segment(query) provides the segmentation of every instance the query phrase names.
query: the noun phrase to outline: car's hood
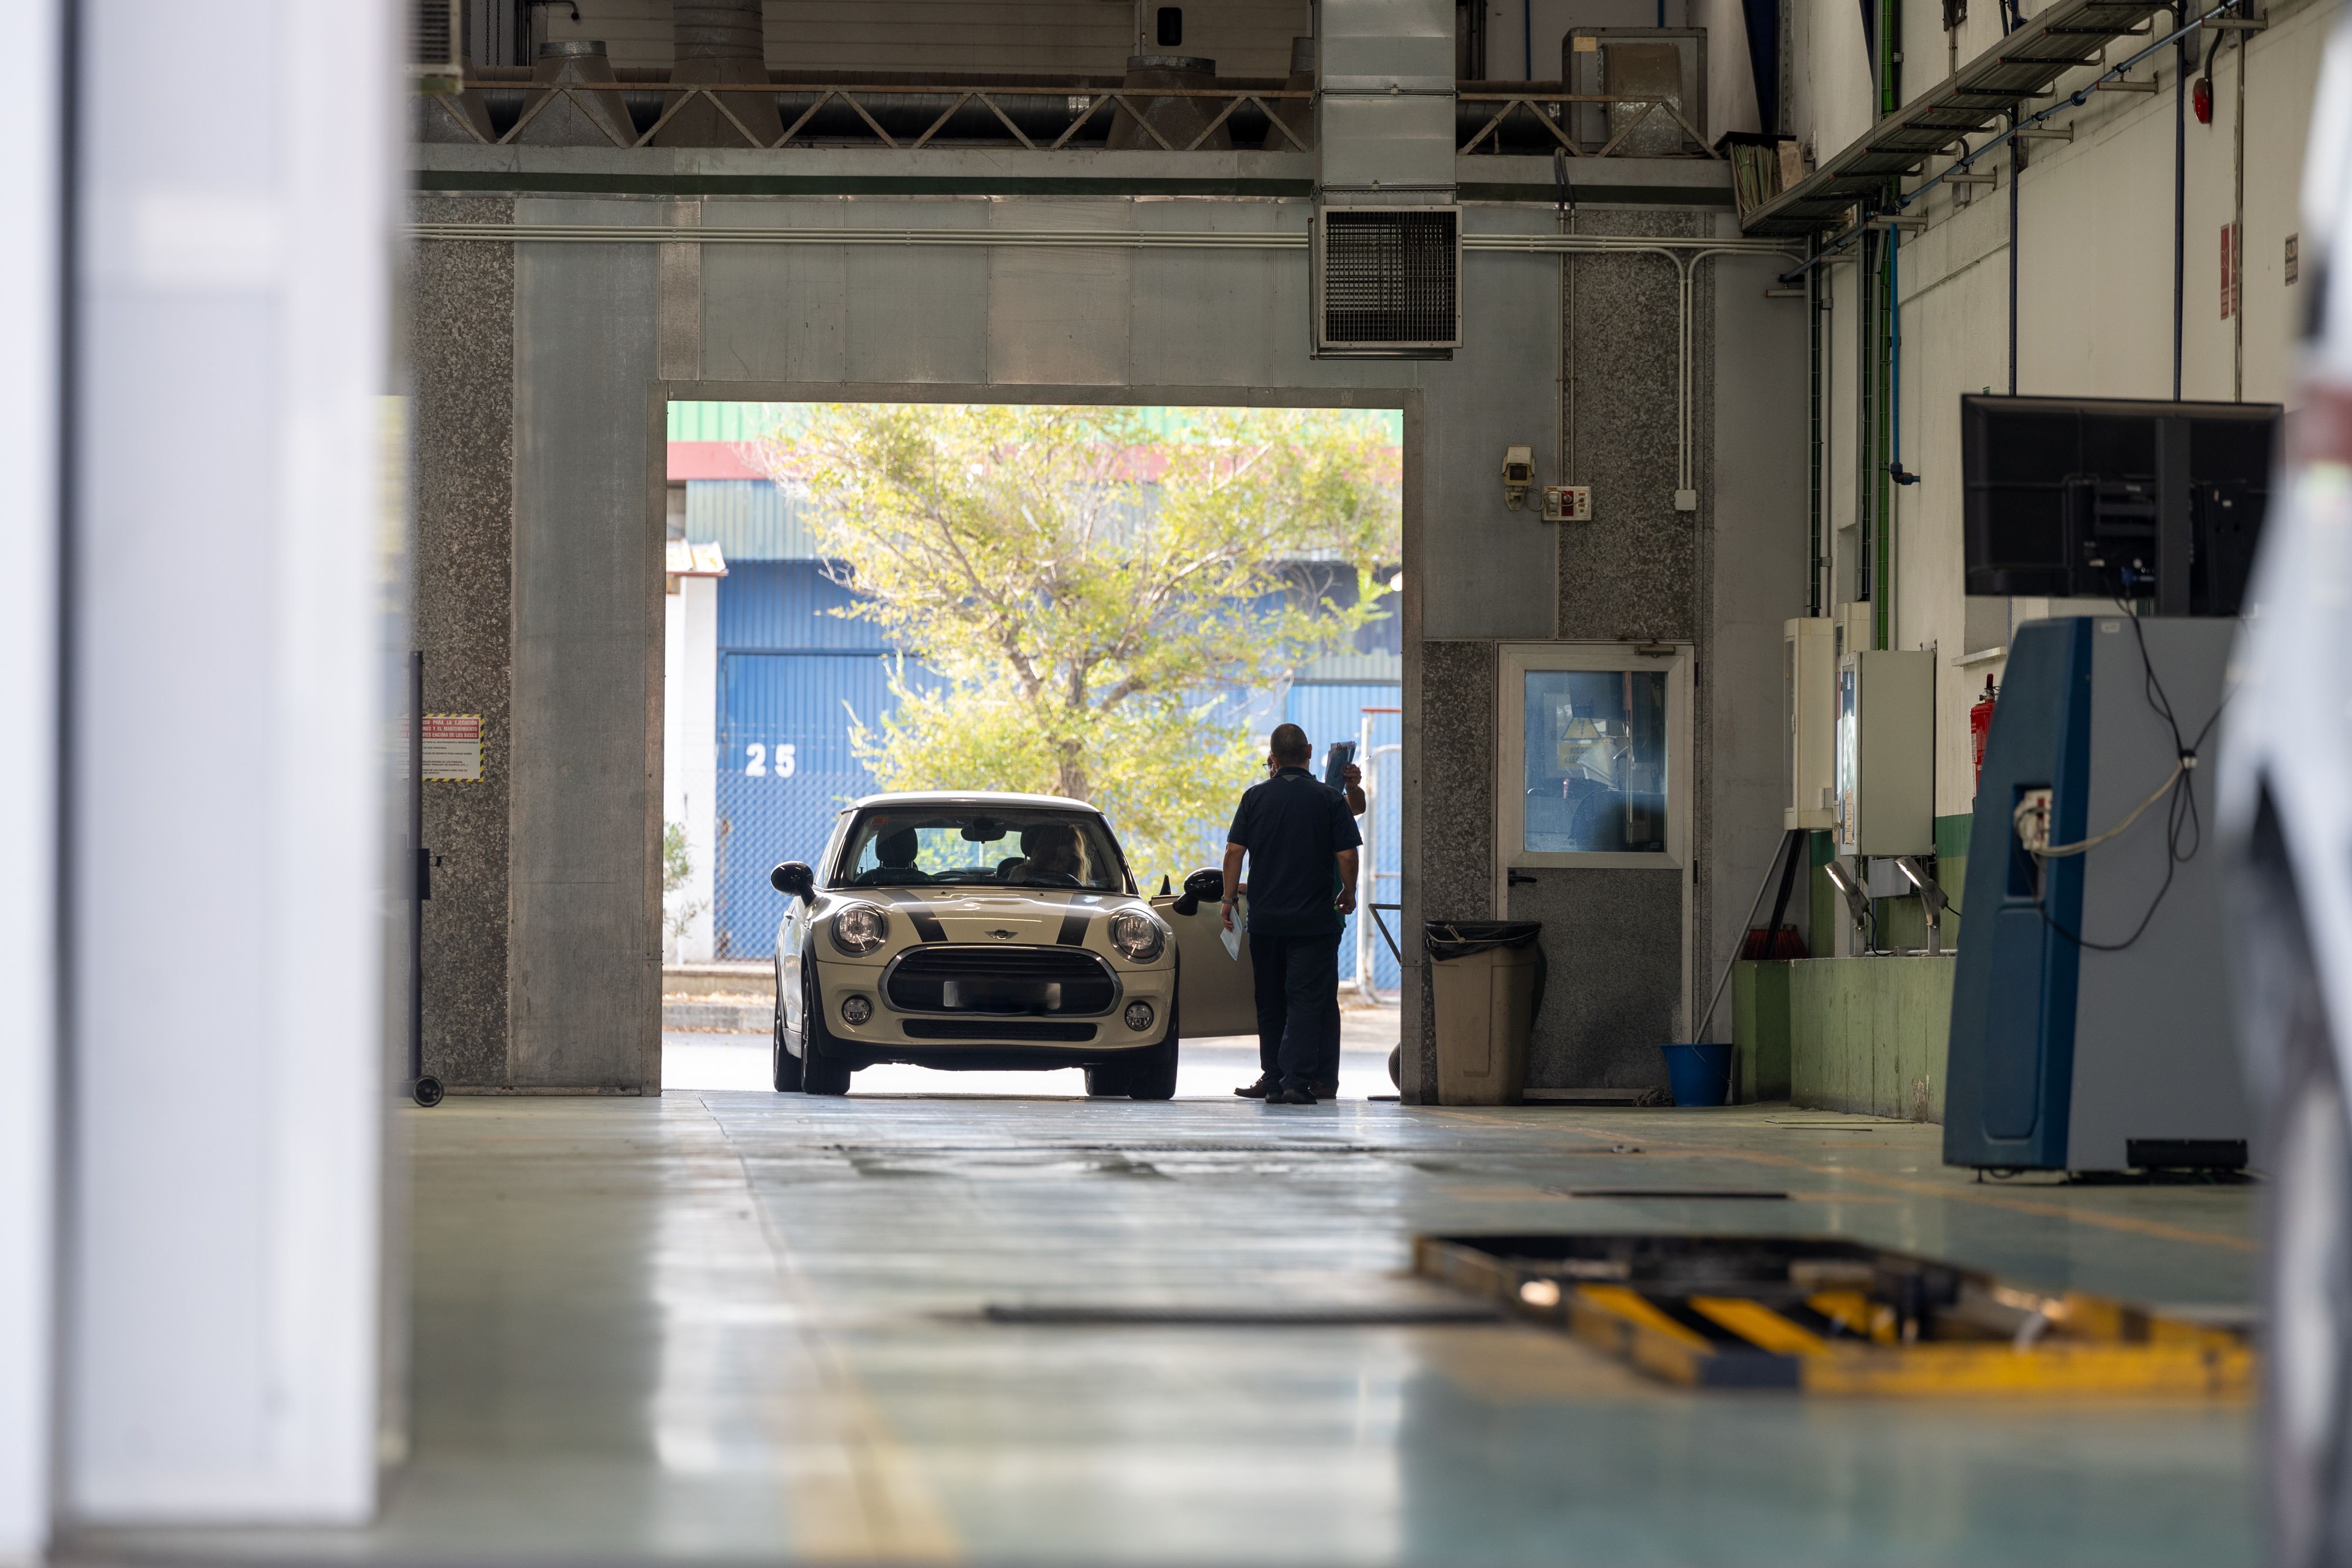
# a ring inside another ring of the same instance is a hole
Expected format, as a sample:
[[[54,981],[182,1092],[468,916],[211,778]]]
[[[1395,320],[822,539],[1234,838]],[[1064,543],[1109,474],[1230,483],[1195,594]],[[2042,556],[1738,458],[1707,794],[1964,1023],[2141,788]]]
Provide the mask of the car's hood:
[[[832,889],[831,899],[873,902],[892,912],[895,927],[902,918],[906,928],[893,930],[892,948],[908,942],[1104,946],[1100,936],[1088,940],[1097,924],[1120,908],[1139,906],[1142,902],[1124,894],[1007,888],[940,888]]]

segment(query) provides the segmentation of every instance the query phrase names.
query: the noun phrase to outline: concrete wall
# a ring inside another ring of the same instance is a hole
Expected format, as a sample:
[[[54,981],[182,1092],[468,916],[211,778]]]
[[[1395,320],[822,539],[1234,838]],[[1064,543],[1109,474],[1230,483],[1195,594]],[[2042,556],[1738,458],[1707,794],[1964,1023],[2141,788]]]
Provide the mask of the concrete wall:
[[[1709,262],[1699,267],[1693,394],[1698,513],[1674,510],[1674,267],[1658,257],[1579,258],[1579,462],[1611,498],[1605,516],[1570,538],[1503,505],[1496,471],[1506,444],[1533,444],[1551,480],[1559,420],[1561,268],[1557,256],[1476,253],[1466,263],[1465,345],[1451,361],[1319,361],[1307,356],[1305,253],[1156,249],[443,242],[438,247],[513,251],[513,676],[509,1050],[489,1085],[624,1091],[657,1082],[656,870],[659,789],[647,743],[660,734],[660,399],[1022,398],[1388,405],[1407,410],[1405,931],[1430,916],[1494,915],[1496,643],[1504,639],[1677,637],[1700,643],[1704,711],[1697,755],[1700,969],[1717,950],[1717,909],[1743,904],[1769,846],[1772,732],[1745,716],[1768,693],[1752,650],[1801,593],[1802,488],[1780,472],[1802,455],[1785,425],[1803,373],[1785,303],[1762,299],[1759,266],[1746,261],[1727,305]],[[1304,230],[1305,202],[1085,197],[949,199],[886,196],[678,199],[517,197],[516,222],[702,226]],[[1627,210],[1585,216],[1631,232],[1721,233],[1723,214]],[[1583,901],[1549,936],[1564,956],[1612,921],[1608,899]],[[1474,230],[1551,232],[1549,209],[1474,208]],[[1717,685],[1706,650],[1719,622],[1748,667]],[[1724,894],[1712,838],[1718,825],[1739,848],[1725,863],[1748,887]],[[1682,954],[1647,956],[1679,996]],[[1733,473],[1717,478],[1717,426],[1730,433]],[[1405,1018],[1423,1018],[1418,975],[1407,972]],[[1420,1029],[1408,1023],[1408,1061],[1419,1066]]]

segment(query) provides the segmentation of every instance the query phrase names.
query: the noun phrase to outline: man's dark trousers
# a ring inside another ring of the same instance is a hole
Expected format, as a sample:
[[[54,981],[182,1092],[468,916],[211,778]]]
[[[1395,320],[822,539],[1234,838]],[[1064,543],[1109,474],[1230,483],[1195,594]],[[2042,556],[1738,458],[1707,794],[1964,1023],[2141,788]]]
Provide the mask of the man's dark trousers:
[[[1302,1088],[1336,1082],[1339,1075],[1340,1031],[1337,967],[1340,932],[1301,936],[1251,933],[1250,941],[1263,1073],[1269,1087]]]

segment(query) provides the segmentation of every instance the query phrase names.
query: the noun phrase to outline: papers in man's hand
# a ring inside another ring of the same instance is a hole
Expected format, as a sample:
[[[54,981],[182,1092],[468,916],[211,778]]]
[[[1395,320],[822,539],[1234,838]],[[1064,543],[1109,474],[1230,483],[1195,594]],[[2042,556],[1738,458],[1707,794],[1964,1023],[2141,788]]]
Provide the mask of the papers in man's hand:
[[[1233,925],[1221,928],[1221,938],[1230,958],[1237,962],[1240,955],[1243,930],[1246,921],[1246,895],[1244,894],[1234,906]]]

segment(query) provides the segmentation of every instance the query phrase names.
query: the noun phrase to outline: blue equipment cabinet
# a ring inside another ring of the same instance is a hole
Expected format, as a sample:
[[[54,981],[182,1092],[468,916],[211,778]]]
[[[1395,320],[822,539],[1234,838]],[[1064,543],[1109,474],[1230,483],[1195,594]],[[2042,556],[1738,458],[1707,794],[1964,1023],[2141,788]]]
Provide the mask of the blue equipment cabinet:
[[[2153,1167],[2241,1168],[2250,1120],[2240,1079],[2226,988],[2221,874],[2211,792],[2225,667],[2237,623],[2230,618],[2141,618],[2137,629],[2121,613],[2032,622],[2015,631],[1975,799],[1951,1019],[1945,1143],[1947,1164],[1976,1167],[2105,1172]],[[2051,791],[2049,841],[2064,846],[2113,828],[2167,778],[2177,754],[2171,728],[2153,706],[2152,691],[2168,700],[2186,745],[2207,732],[2198,764],[2187,776],[2196,818],[2173,834],[2169,794],[2114,839],[2078,855],[2040,860],[2026,852],[2013,813],[2030,791]]]

